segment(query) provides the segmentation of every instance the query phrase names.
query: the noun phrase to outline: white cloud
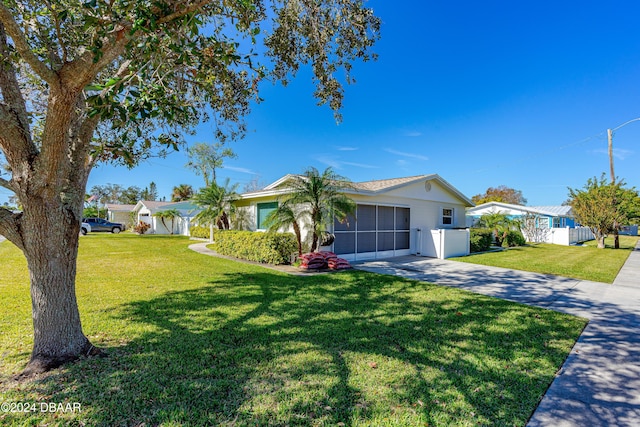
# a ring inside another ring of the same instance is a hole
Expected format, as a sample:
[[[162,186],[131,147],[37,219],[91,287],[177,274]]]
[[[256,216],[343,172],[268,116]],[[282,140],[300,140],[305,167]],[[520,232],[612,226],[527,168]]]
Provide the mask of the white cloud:
[[[246,168],[229,166],[224,166],[224,169],[247,174],[256,175],[257,173],[251,170]]]
[[[621,149],[613,147],[613,157],[620,160],[624,160],[634,154],[634,151],[625,149]],[[608,150],[604,149],[596,149],[598,150],[593,150],[594,153],[602,154],[606,154],[608,157]]]
[[[344,161],[331,157],[327,156],[321,156],[316,158],[317,161],[338,170],[339,169],[343,169],[347,166],[351,167],[366,168],[377,168],[378,166],[371,165],[367,164],[359,163]]]
[[[414,153],[403,152],[391,149],[385,149],[385,151],[389,152],[389,153],[404,157],[416,159],[425,161],[429,160],[429,157]]]
[[[359,163],[349,162],[342,162],[342,164],[349,166],[359,167],[362,168],[366,168],[371,169],[378,168],[378,166],[371,165]]]
[[[343,146],[340,146],[336,147],[338,151],[355,151],[359,149],[356,147]]]
[[[335,169],[341,169],[342,163],[336,159],[331,157],[324,156],[320,156],[315,159],[319,162]]]
[[[409,137],[418,137],[423,135],[423,133],[422,132],[414,131],[408,131],[404,133],[404,136]]]

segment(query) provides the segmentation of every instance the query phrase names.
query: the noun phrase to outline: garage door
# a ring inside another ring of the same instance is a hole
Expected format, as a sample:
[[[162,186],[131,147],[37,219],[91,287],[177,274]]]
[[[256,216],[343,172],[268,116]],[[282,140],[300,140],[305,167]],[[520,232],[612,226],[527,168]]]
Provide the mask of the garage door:
[[[410,209],[406,207],[368,204],[357,204],[355,218],[350,216],[345,223],[335,222],[334,227],[335,241],[333,251],[340,256],[350,260],[385,258],[395,256],[406,255],[410,254]]]

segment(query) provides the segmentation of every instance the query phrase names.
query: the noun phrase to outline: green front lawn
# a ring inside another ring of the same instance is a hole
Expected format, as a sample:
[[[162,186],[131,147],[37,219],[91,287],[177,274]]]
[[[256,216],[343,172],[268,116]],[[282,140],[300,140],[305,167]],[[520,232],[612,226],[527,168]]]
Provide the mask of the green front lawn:
[[[1,425],[173,426],[212,425],[235,426],[469,426],[483,425],[524,426],[586,323],[583,319],[440,286],[358,271],[303,277],[291,276],[252,265],[204,256],[188,250],[186,237],[123,235],[91,234],[81,238],[77,288],[84,330],[93,342],[107,351],[109,357],[85,359],[31,381],[19,383],[11,379],[27,362],[31,345],[30,302],[25,263],[17,249],[7,242],[0,243],[0,352],[0,394],[2,403],[36,403],[35,412],[25,414],[0,412]],[[81,412],[40,413],[41,403],[81,404]]]
[[[548,244],[534,244],[522,247],[518,247],[503,251],[478,254],[453,259],[453,260],[471,263],[563,276],[592,281],[608,283],[612,283],[638,241],[638,236],[620,236],[620,249],[613,249],[613,237],[605,239],[606,249],[597,249],[595,241],[586,242],[586,246],[567,246]]]

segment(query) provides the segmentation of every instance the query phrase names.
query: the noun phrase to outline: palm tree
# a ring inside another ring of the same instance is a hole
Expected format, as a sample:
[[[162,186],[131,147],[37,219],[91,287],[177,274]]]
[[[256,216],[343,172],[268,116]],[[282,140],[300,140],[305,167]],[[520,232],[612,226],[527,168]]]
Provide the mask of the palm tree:
[[[497,245],[501,245],[509,230],[519,230],[521,227],[521,222],[516,219],[511,219],[508,215],[497,212],[499,213],[489,213],[481,216],[477,223],[479,227],[491,229],[493,232],[495,240]]]
[[[166,210],[163,210],[156,213],[153,216],[157,218],[160,218],[163,225],[170,233],[172,236],[174,233],[174,222],[176,218],[180,218],[181,216],[180,212],[176,209],[170,209]],[[166,218],[171,220],[171,229],[168,228],[165,222]]]
[[[325,169],[322,174],[312,166],[301,175],[293,177],[290,194],[284,203],[303,207],[297,216],[308,215],[310,219],[313,234],[311,248],[312,252],[316,250],[321,236],[332,226],[334,218],[341,222],[346,221],[348,215],[354,213],[356,208],[356,203],[344,194],[344,190],[351,188],[351,182],[346,178],[335,173],[331,167]]]
[[[234,210],[233,203],[238,197],[236,190],[237,184],[230,186],[227,178],[224,186],[220,186],[214,182],[208,186],[201,189],[194,196],[192,200],[197,205],[203,209],[194,218],[200,225],[210,225],[210,241],[213,241],[213,228],[215,224],[220,229],[229,229],[229,215]]]
[[[296,238],[298,246],[298,255],[302,255],[302,243],[301,230],[298,221],[298,217],[292,205],[287,201],[283,203],[280,203],[277,208],[269,213],[266,219],[266,224],[270,232],[276,232],[281,229],[287,229],[291,226],[293,228]]]
[[[174,202],[186,201],[192,198],[194,193],[192,186],[188,184],[181,184],[174,187],[172,193],[171,197],[171,201]]]
[[[231,223],[231,227],[235,230],[250,230],[253,223],[252,219],[247,209],[238,209],[232,205],[230,211],[230,215],[229,219]]]

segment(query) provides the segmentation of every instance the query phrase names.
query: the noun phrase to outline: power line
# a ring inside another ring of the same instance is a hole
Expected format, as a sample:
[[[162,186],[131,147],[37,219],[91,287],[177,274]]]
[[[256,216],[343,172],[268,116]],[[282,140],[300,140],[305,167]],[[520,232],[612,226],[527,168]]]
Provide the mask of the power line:
[[[509,162],[509,166],[517,165],[544,157],[548,157],[548,155],[570,148],[590,142],[590,141],[599,139],[604,140],[606,132],[602,130],[602,132],[562,146],[556,147],[547,151],[544,151],[536,155],[524,157],[521,160],[513,162]],[[494,166],[481,169],[471,172],[473,173],[478,173],[503,167],[505,165],[502,163],[498,163]]]

